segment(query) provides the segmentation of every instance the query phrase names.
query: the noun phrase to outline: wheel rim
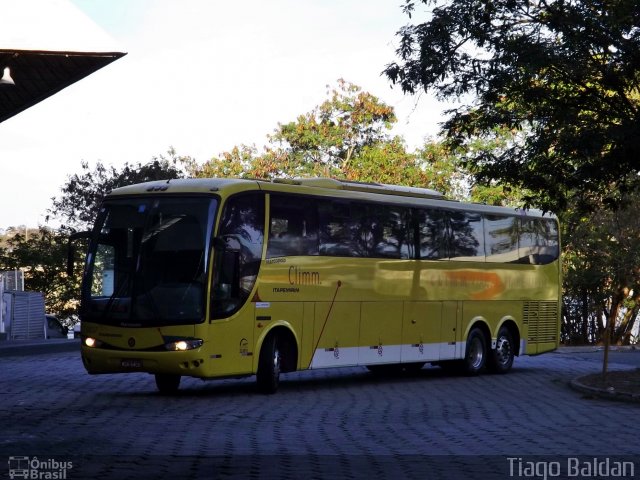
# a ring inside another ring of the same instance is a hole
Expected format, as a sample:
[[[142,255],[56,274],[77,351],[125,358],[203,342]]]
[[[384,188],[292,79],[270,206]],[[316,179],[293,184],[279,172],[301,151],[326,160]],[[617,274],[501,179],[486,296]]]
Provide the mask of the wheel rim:
[[[273,359],[273,375],[275,380],[278,380],[280,372],[281,360],[279,349],[277,347],[275,348],[274,349],[273,356],[272,361]]]
[[[503,366],[508,365],[511,359],[512,355],[512,350],[511,343],[506,336],[502,336],[497,340],[496,351],[496,358],[498,363]]]
[[[471,341],[468,356],[468,360],[473,369],[479,369],[482,365],[484,357],[484,350],[481,339],[475,336]]]

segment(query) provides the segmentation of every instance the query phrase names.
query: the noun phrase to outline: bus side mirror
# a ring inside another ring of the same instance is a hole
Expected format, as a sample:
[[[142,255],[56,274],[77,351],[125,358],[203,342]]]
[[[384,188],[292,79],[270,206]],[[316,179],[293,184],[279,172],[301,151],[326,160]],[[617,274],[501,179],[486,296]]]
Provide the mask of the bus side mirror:
[[[215,263],[217,272],[216,278],[217,294],[219,298],[235,298],[239,295],[240,279],[240,251],[234,248],[230,248],[225,238],[218,236],[213,239],[213,245],[216,252],[216,259]]]
[[[75,241],[82,239],[91,239],[91,231],[85,231],[83,232],[78,232],[70,235],[68,239],[67,258],[67,274],[69,277],[73,275],[73,271],[75,255],[76,250],[75,245]]]

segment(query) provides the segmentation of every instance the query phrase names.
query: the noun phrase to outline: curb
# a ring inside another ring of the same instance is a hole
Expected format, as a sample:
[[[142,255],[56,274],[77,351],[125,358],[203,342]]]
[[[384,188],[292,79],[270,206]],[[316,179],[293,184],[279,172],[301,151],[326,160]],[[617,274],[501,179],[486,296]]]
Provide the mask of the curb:
[[[603,399],[635,403],[640,403],[640,394],[633,394],[621,391],[617,391],[611,387],[608,389],[597,388],[585,385],[580,382],[582,376],[574,379],[569,382],[570,387],[574,390],[591,396]]]
[[[597,345],[588,345],[584,346],[560,346],[555,350],[549,353],[561,354],[576,353],[601,353],[605,351],[605,347]],[[620,346],[616,345],[610,347],[609,352],[637,352],[640,350],[637,345],[630,345]]]
[[[57,353],[66,352],[80,352],[80,339],[59,340],[23,341],[6,341],[0,342],[0,357],[6,357],[25,356]]]

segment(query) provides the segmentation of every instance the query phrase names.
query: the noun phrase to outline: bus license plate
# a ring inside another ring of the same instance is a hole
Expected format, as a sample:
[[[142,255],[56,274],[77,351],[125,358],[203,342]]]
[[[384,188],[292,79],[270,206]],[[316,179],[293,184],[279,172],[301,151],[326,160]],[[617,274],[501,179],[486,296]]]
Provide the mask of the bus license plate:
[[[142,360],[138,359],[122,359],[121,362],[121,367],[123,368],[134,369],[138,369],[142,368],[143,365]]]

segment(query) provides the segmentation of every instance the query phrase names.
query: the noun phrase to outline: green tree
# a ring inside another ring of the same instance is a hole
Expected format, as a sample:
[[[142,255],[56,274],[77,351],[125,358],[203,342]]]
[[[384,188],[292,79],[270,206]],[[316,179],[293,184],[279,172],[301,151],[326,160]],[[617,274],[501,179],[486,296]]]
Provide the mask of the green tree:
[[[640,194],[632,193],[623,198],[624,204],[616,210],[601,209],[585,213],[575,208],[564,215],[566,247],[564,251],[565,271],[565,314],[568,318],[565,324],[565,334],[569,340],[573,338],[590,341],[601,339],[619,344],[629,344],[636,329],[640,310],[640,221],[636,206],[640,200]]]
[[[461,98],[469,103],[452,111],[444,126],[448,141],[457,148],[477,138],[491,136],[496,127],[507,127],[520,133],[505,149],[477,151],[466,158],[480,180],[497,180],[526,189],[531,201],[558,211],[570,203],[596,196],[611,204],[618,204],[621,196],[630,188],[628,173],[640,171],[640,110],[638,101],[640,61],[640,3],[635,0],[497,0],[490,1],[456,0],[442,2],[435,0],[405,0],[404,9],[410,16],[422,14],[417,5],[428,9],[426,21],[409,24],[399,30],[398,60],[385,68],[386,75],[406,91],[432,90],[441,98]]]
[[[202,164],[192,161],[185,165],[188,175],[193,177],[242,178],[260,178],[265,179],[289,176],[295,176],[297,169],[288,153],[283,150],[266,146],[260,153],[255,146],[241,145],[233,147],[230,151],[221,154]]]
[[[276,177],[321,176],[345,178],[353,174],[352,161],[360,156],[365,150],[369,152],[387,142],[394,142],[390,133],[393,124],[396,120],[393,108],[359,87],[341,79],[337,83],[337,87],[330,90],[327,99],[309,112],[301,115],[295,121],[278,125],[273,134],[268,136],[269,144],[260,151],[254,146],[240,145],[201,165],[194,163],[187,165],[187,170],[191,176],[276,178]]]
[[[422,168],[418,157],[414,154],[408,153],[401,138],[396,137],[387,141],[363,147],[349,162],[340,169],[341,176],[347,180],[367,182],[376,182],[389,184],[404,185],[408,184],[425,186],[432,182],[426,170]]]
[[[78,280],[81,275],[81,267],[79,262],[74,276],[69,277],[66,273],[67,247],[68,238],[66,234],[46,227],[40,227],[36,232],[30,231],[27,238],[24,233],[17,233],[7,240],[7,246],[0,249],[0,270],[7,270],[20,269],[24,272],[25,289],[44,293],[47,312],[54,313],[61,318],[65,318],[76,312],[77,305]]]
[[[290,156],[296,158],[295,163],[302,174],[331,176],[348,170],[350,161],[361,153],[364,148],[371,147],[389,140],[391,127],[396,121],[394,110],[372,94],[365,92],[358,86],[340,79],[337,86],[329,92],[326,100],[311,111],[298,117],[296,121],[285,124],[280,124],[270,139],[272,143],[276,144]]]
[[[465,191],[463,184],[469,177],[460,171],[462,166],[441,142],[429,141],[415,153],[408,152],[402,137],[390,135],[396,119],[393,108],[380,101],[377,97],[346,81],[339,79],[337,87],[328,92],[328,98],[309,112],[298,117],[296,121],[279,125],[273,134],[268,137],[270,143],[259,151],[255,146],[239,145],[201,165],[191,160],[185,166],[191,177],[235,177],[266,178],[309,176],[325,176],[356,181],[376,182],[432,188],[461,199]]]

